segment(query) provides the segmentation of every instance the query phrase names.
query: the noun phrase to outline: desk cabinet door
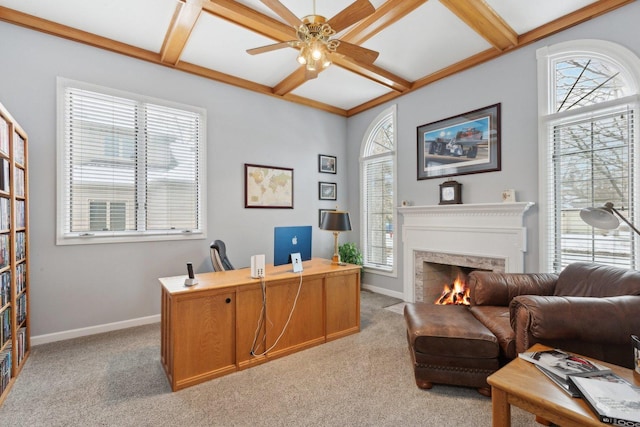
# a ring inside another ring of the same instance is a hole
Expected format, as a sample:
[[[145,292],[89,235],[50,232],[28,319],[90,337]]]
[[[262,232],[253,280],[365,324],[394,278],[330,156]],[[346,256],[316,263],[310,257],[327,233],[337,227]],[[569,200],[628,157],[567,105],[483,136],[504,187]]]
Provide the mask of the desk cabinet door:
[[[204,297],[200,296],[184,298],[178,302],[175,328],[174,332],[175,336],[175,367],[174,374],[177,381],[189,379],[201,375],[214,375],[216,371],[234,368],[235,364],[235,293],[221,293]]]
[[[326,277],[326,330],[327,340],[335,339],[360,331],[360,288],[359,273],[330,276]]]

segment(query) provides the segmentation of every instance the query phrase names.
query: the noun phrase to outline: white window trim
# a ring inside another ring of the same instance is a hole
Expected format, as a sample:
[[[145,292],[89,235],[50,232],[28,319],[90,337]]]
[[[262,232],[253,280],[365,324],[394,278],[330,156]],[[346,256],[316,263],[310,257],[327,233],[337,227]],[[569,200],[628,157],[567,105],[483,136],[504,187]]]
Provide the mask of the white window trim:
[[[155,98],[61,77],[57,77],[57,165],[56,178],[57,182],[56,235],[56,245],[96,244],[180,240],[205,239],[207,235],[207,221],[206,208],[207,204],[206,175],[207,170],[206,165],[206,109]],[[194,112],[201,114],[202,118],[199,135],[198,148],[200,154],[199,161],[200,166],[198,183],[199,191],[199,222],[201,226],[198,231],[185,230],[157,231],[132,231],[120,232],[110,235],[96,235],[90,232],[64,233],[65,222],[66,190],[65,163],[64,116],[65,88],[69,86],[141,101]]]
[[[550,226],[550,219],[547,214],[549,207],[547,203],[549,199],[547,190],[549,186],[547,170],[549,166],[548,126],[555,121],[570,114],[592,114],[594,110],[599,110],[610,107],[632,103],[636,103],[636,118],[639,111],[637,105],[640,101],[640,59],[633,52],[618,44],[608,41],[592,39],[583,39],[564,42],[541,48],[536,51],[537,62],[538,104],[538,140],[539,214],[539,272],[548,272],[550,263],[547,233]],[[554,98],[550,92],[549,88],[555,77],[553,67],[554,62],[565,57],[572,57],[582,55],[600,58],[617,65],[625,79],[633,84],[632,89],[636,94],[608,102],[582,108],[579,113],[573,112],[549,113],[553,108]],[[640,188],[640,155],[636,154],[635,159],[635,178],[634,185],[636,189]],[[635,132],[633,144],[640,148],[640,132]],[[640,211],[640,197],[636,197],[635,213]]]
[[[361,142],[360,155],[360,175],[359,188],[362,189],[362,184],[364,177],[364,169],[363,165],[365,160],[364,153],[370,134],[383,118],[391,114],[394,125],[393,139],[394,149],[392,152],[393,170],[393,206],[397,206],[397,109],[397,105],[394,104],[380,113],[370,124],[367,129]],[[364,272],[367,273],[396,278],[398,277],[398,232],[397,225],[398,219],[397,210],[393,209],[393,219],[392,224],[394,232],[393,237],[393,266],[390,271],[367,266],[364,266]],[[364,225],[366,222],[364,208],[364,196],[360,190],[360,223]],[[367,230],[361,227],[360,243],[362,248],[364,234]],[[375,156],[370,156],[366,158],[371,160]]]

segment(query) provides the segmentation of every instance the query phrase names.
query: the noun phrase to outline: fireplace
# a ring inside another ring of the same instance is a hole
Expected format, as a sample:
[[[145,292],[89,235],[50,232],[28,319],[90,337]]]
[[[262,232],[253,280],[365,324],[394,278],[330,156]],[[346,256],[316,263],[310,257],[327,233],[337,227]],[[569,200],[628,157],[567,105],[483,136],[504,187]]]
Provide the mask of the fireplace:
[[[459,277],[466,284],[466,279],[469,273],[475,270],[493,271],[504,272],[505,259],[480,256],[469,256],[428,251],[415,251],[414,254],[415,259],[414,264],[416,266],[415,277],[415,301],[433,302],[440,298],[445,285],[451,286]]]
[[[524,254],[526,250],[526,229],[523,225],[524,213],[534,204],[527,202],[510,203],[424,206],[416,206],[397,208],[404,218],[402,229],[404,280],[404,299],[409,302],[420,301],[434,302],[441,294],[445,283],[454,280],[459,271],[466,274],[475,269],[508,272],[524,272]]]

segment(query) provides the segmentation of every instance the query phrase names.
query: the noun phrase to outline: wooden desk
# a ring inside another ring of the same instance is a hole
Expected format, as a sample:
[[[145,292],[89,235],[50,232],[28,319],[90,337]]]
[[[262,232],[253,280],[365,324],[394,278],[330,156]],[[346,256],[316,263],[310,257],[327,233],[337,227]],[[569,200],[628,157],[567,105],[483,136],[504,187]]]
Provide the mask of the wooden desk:
[[[262,280],[250,278],[250,269],[244,269],[195,275],[199,283],[192,287],[184,287],[185,276],[160,278],[162,295],[161,324],[161,361],[173,391],[187,387],[280,357],[360,331],[360,266],[348,264],[344,266],[332,265],[330,260],[316,258],[303,262],[302,285],[296,306],[288,326],[278,344],[264,356],[254,356],[250,354],[263,305]],[[274,266],[267,264],[265,276],[266,321],[258,332],[260,345],[254,353],[259,354],[274,344],[282,331],[291,311],[300,284],[300,274],[292,272],[291,265]]]
[[[570,397],[543,374],[530,362],[517,358],[487,378],[488,383],[492,386],[493,427],[506,427],[511,426],[510,405],[514,405],[536,415],[536,420],[542,423],[546,421],[565,427],[605,426],[609,425],[601,422],[583,399]],[[617,374],[636,385],[640,385],[638,381],[634,380],[632,370],[588,358],[609,368]],[[536,343],[529,351],[541,351],[550,348]]]

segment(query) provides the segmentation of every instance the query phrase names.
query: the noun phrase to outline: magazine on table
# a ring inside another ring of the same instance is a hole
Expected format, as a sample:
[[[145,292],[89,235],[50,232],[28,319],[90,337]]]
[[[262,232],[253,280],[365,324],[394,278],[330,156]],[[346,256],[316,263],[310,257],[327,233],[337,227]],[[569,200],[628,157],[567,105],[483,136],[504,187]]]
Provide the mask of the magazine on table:
[[[610,370],[604,366],[598,364],[580,356],[557,349],[550,349],[541,351],[520,353],[519,357],[543,368],[564,380],[566,380],[569,375],[584,374],[595,372],[610,372]]]
[[[611,424],[629,426],[640,426],[640,388],[634,386],[614,373],[605,373],[586,377],[575,375],[570,375],[569,379],[579,390],[583,398],[597,415],[601,422]]]

